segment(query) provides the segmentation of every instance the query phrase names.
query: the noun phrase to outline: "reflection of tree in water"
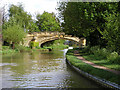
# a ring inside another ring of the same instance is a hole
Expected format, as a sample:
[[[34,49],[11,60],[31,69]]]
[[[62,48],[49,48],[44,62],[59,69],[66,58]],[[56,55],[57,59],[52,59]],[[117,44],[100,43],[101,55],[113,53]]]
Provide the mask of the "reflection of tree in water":
[[[48,72],[52,70],[58,69],[58,68],[60,65],[60,59],[64,58],[63,57],[63,51],[58,51],[46,52],[42,52],[42,53],[40,51],[36,51],[32,52],[28,53],[29,52],[19,53],[11,56],[5,57],[3,59],[3,63],[12,63],[12,64],[14,63],[15,65],[9,65],[3,66],[5,71],[6,68],[10,68],[11,71],[15,73],[14,74],[13,76],[21,76],[23,75],[38,72],[36,73],[44,72]]]
[[[52,51],[50,52],[41,52],[40,51],[41,55],[36,56],[39,57],[39,60],[37,60],[37,64],[38,62],[37,66],[39,71],[42,72],[47,72],[52,70],[56,68],[58,68],[56,67],[60,65],[60,63],[57,63],[61,60],[56,60],[56,59],[64,57],[63,56],[63,51]]]

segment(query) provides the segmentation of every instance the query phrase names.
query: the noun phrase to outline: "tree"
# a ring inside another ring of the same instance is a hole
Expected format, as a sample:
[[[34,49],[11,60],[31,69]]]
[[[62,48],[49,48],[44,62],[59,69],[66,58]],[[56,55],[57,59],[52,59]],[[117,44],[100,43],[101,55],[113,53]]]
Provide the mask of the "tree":
[[[105,27],[105,23],[107,22],[106,17],[108,17],[109,14],[112,14],[118,11],[117,10],[118,3],[112,3],[108,2],[110,3],[104,2],[93,2],[95,3],[89,2],[67,2],[69,3],[60,2],[60,4],[58,8],[59,12],[59,16],[62,16],[62,18],[64,22],[62,23],[63,31],[68,34],[72,34],[74,37],[74,35],[80,37],[86,37],[88,42],[90,46],[99,45],[102,47],[104,47],[105,46],[107,41],[106,40],[106,39],[101,38],[104,36],[100,33],[104,31]]]
[[[35,31],[36,33],[36,31],[39,32],[40,31],[37,25],[35,20],[32,19],[32,16],[25,11],[24,10],[23,6],[21,5],[23,4],[15,5],[12,4],[9,8],[9,17],[8,21],[4,21],[3,28],[3,29],[7,29],[7,27],[12,26],[15,24],[19,24],[20,27],[24,28],[25,33],[26,32],[30,32],[30,33]]]
[[[19,44],[21,40],[22,42],[24,37],[25,37],[25,33],[23,28],[18,25],[14,24],[13,26],[9,26],[5,31],[4,29],[2,35],[3,33],[3,40],[8,42],[11,43],[12,43],[12,47],[14,50],[15,46],[13,45],[18,44]]]
[[[37,17],[37,25],[38,25],[40,30],[43,31],[60,31],[60,24],[58,20],[55,16],[54,13],[52,13],[44,12],[42,15],[38,14]]]
[[[28,30],[29,28],[28,32],[31,33],[36,32],[40,32],[39,27],[38,28],[37,24],[35,20],[31,20],[31,22],[29,22],[29,26]]]
[[[118,51],[116,52],[120,53],[120,30],[119,25],[120,27],[120,21],[119,23],[120,19],[119,13],[113,13],[115,14],[110,14],[109,17],[106,18],[107,22],[105,23],[106,27],[106,29],[102,32],[101,32],[103,36],[103,38],[107,40],[108,41],[107,44],[108,48],[112,49],[114,51]]]
[[[16,23],[20,25],[22,27],[27,31],[28,29],[32,29],[32,28],[31,25],[32,27],[31,23],[33,22],[32,17],[31,15],[24,11],[24,9],[22,5],[23,4],[19,4],[18,6],[12,4],[9,9],[9,15],[10,19],[15,19],[13,20],[17,22]]]

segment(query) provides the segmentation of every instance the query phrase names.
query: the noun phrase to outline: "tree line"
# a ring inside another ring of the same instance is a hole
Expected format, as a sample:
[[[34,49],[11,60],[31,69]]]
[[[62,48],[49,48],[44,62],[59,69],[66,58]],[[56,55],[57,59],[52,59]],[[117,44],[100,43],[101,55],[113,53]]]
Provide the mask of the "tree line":
[[[120,2],[59,2],[59,5],[57,9],[58,9],[59,13],[59,18],[63,21],[61,25],[64,32],[68,34],[72,34],[73,36],[84,37],[87,39],[87,45],[91,46],[89,47],[95,46],[97,45],[101,47],[105,47],[112,50],[116,51],[120,53],[120,18]]]
[[[45,11],[44,10],[43,14],[39,14],[39,12],[36,16],[36,20],[34,19],[32,19],[32,15],[24,10],[24,8],[22,4],[15,5],[14,4],[10,5],[8,12],[6,15],[8,15],[9,19],[6,19],[5,15],[3,15],[2,22],[2,27],[3,41],[9,42],[8,43],[13,45],[13,49],[14,48],[14,44],[18,44],[21,40],[22,42],[24,37],[25,37],[26,33],[40,32],[43,31],[61,31],[60,25],[60,21],[59,20],[54,13],[49,13]],[[3,10],[3,14],[5,14],[4,12]]]

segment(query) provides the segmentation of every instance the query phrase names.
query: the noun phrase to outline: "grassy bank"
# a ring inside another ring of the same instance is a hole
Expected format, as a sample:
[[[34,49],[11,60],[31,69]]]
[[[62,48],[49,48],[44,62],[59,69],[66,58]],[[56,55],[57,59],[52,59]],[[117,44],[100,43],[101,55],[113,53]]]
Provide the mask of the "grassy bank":
[[[22,52],[34,51],[34,50],[28,47],[25,47],[21,45],[18,45],[14,48],[16,49],[13,49],[9,46],[2,46],[2,49],[0,51],[1,54],[11,54],[15,53]]]
[[[17,52],[17,50],[14,50],[12,49],[8,46],[2,46],[2,49],[0,50],[0,54],[11,54]]]
[[[96,68],[92,67],[91,65],[87,64],[76,58],[77,57],[73,55],[74,50],[69,50],[67,53],[67,60],[69,60],[71,64],[75,66],[81,70],[82,70],[88,73],[97,77],[99,77],[106,80],[117,83],[118,84],[120,84],[120,80],[119,82],[120,78],[119,75],[117,75],[111,72]],[[87,55],[87,53],[84,53],[84,55]]]
[[[48,50],[53,48],[51,47],[47,47],[41,48],[39,47],[32,49],[29,47],[25,47],[21,45],[17,45],[16,44],[15,49],[13,49],[9,46],[2,46],[2,49],[0,49],[0,54],[11,54],[20,52],[24,52],[35,51],[39,50],[42,51],[50,51]]]
[[[81,56],[82,56],[87,60],[92,62],[98,65],[104,66],[108,68],[116,70],[120,70],[120,56],[117,52],[113,51],[109,51],[108,49],[104,48],[100,48],[97,46],[91,48],[87,47],[89,48],[80,49],[78,50]]]

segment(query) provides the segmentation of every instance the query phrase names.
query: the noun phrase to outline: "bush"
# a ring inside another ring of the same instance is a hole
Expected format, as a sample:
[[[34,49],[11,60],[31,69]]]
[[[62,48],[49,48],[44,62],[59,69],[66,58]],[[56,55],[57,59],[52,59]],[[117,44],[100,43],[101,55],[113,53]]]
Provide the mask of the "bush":
[[[90,53],[90,46],[87,46],[81,51]]]
[[[30,47],[33,48],[34,47],[38,48],[39,46],[39,42],[31,41],[30,43]]]
[[[110,51],[109,51],[105,48],[100,49],[100,47],[98,46],[94,46],[96,47],[91,47],[90,50],[96,57],[100,57],[100,59],[106,59],[107,57],[110,53]]]
[[[27,51],[29,49],[31,48],[28,48],[21,45],[15,45],[15,49],[20,52]]]
[[[10,49],[9,46],[2,46],[2,48],[3,50]]]
[[[120,64],[120,56],[116,57],[116,59],[112,62],[119,64]]]
[[[120,63],[120,57],[117,52],[113,51],[115,52],[110,53],[107,57],[107,61],[108,60],[113,63]]]
[[[0,50],[0,53],[5,54],[10,54],[15,52],[16,51],[12,49],[8,46],[2,46],[2,50]]]

